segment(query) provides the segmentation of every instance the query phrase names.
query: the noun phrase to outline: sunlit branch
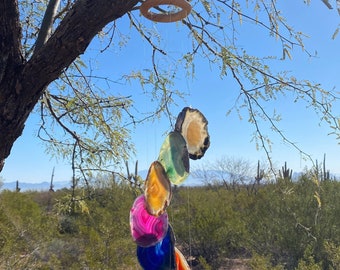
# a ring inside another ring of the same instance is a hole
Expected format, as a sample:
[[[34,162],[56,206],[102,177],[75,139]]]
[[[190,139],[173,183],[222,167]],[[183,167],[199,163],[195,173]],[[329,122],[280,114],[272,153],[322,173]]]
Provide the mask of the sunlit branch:
[[[62,18],[67,11],[69,11],[69,10],[71,6],[72,1],[71,0],[67,0],[67,4],[66,2],[65,8],[64,6],[55,16],[53,22],[54,22],[58,19]]]
[[[249,94],[245,89],[243,93],[247,96],[247,100],[248,98],[250,103],[250,99],[251,101],[256,104],[257,108],[259,108],[262,113],[265,117],[266,120],[268,120],[271,126],[274,130],[274,131],[278,133],[283,140],[283,141],[287,143],[297,150],[302,155],[306,157],[313,162],[313,161],[310,155],[304,151],[293,142],[287,138],[284,134],[277,126],[274,122],[273,120],[267,113],[264,109],[262,105],[259,103],[258,99],[254,98],[254,96]]]
[[[45,93],[44,96],[45,96],[44,101],[51,114],[58,123],[63,129],[65,131],[74,138],[75,141],[79,142],[80,140],[79,136],[77,136],[77,134],[65,125],[60,119],[54,111],[54,109],[51,103],[49,98],[48,97],[47,93]]]
[[[161,54],[166,55],[167,55],[166,52],[154,44],[151,38],[147,36],[146,35],[143,31],[142,32],[141,26],[138,26],[134,19],[132,14],[131,13],[127,13],[127,14],[129,18],[131,23],[134,27],[146,41],[150,44],[153,49],[159,51]]]
[[[60,0],[49,0],[45,13],[39,32],[36,42],[34,52],[32,53],[35,53],[45,44],[49,37],[52,31],[53,21],[60,3]]]
[[[101,49],[100,52],[101,53],[102,53],[108,49],[111,45],[115,34],[116,26],[116,21],[114,21],[112,25],[112,26],[109,31],[112,31],[112,33],[109,39],[109,40],[108,44],[103,48],[105,49]]]
[[[243,13],[239,10],[235,9],[234,7],[230,5],[224,0],[216,0],[221,3],[239,15],[257,24],[275,34],[275,36],[279,36],[281,40],[286,42],[290,44],[291,45],[296,45],[303,48],[306,53],[310,56],[312,55],[307,51],[303,47],[300,42],[298,43],[292,41],[284,36],[274,27],[269,26],[255,18],[253,18]],[[264,6],[268,15],[269,22],[270,20],[271,22],[271,17],[269,12],[268,12],[266,4],[264,4]],[[280,20],[281,23],[285,26],[288,31],[292,34],[292,32],[290,28]],[[273,25],[275,25],[274,21],[273,23],[272,21]]]

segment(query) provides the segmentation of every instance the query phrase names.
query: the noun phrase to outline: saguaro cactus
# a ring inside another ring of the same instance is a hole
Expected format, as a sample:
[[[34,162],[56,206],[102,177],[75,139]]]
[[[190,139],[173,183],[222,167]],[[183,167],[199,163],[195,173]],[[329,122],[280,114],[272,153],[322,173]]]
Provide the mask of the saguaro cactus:
[[[329,180],[330,178],[330,171],[328,170],[326,170],[326,154],[324,154],[323,165],[323,180]]]
[[[282,172],[280,169],[279,172],[280,178],[285,179],[291,180],[292,178],[292,173],[293,171],[291,169],[287,168],[287,163],[286,161],[284,166],[282,166]]]
[[[133,188],[136,193],[139,193],[143,191],[143,180],[138,174],[138,160],[137,162],[136,160],[134,173],[130,173],[129,166],[127,161],[125,161],[125,164],[127,172],[126,180],[128,181],[130,186]]]
[[[257,174],[255,178],[257,184],[259,185],[260,181],[263,179],[264,175],[264,170],[262,169],[261,171],[260,166],[260,161],[258,160],[257,170]]]
[[[20,192],[19,182],[17,179],[16,184],[16,192]]]
[[[53,183],[54,175],[55,168],[54,166],[52,171],[50,183],[49,192],[54,192],[54,187]]]
[[[264,175],[264,170],[262,169],[260,169],[260,162],[258,159],[257,169],[257,173],[255,177],[255,180],[252,186],[251,185],[251,189],[248,188],[248,185],[247,187],[248,193],[249,195],[249,191],[251,192],[255,192],[256,195],[257,191],[256,186],[259,186],[260,185],[260,181],[263,179]]]

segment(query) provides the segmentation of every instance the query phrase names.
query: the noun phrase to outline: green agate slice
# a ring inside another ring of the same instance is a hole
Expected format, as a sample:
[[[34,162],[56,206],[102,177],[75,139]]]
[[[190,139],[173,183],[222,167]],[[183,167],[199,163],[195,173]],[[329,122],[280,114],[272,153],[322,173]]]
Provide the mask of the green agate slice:
[[[167,174],[169,179],[173,184],[178,185],[182,183],[189,175],[189,156],[185,139],[183,137],[179,132],[175,131],[169,133],[162,145],[160,151],[159,155],[158,160],[163,166]]]

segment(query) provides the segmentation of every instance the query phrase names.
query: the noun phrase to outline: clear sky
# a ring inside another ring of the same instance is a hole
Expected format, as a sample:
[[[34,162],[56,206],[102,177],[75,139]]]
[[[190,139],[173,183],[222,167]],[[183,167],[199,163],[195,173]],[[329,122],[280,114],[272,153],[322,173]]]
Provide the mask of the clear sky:
[[[241,121],[235,113],[226,116],[227,110],[234,104],[238,91],[237,87],[231,76],[219,81],[214,73],[219,71],[202,63],[196,66],[195,79],[189,79],[178,74],[175,86],[186,94],[185,100],[177,100],[178,107],[172,107],[173,113],[177,114],[185,106],[191,106],[202,111],[208,120],[211,139],[211,146],[202,160],[191,162],[194,167],[207,161],[211,162],[224,156],[240,157],[255,162],[265,159],[265,154],[261,151],[256,150],[255,143],[251,141],[254,128],[245,120]],[[281,7],[284,15],[292,26],[310,36],[305,41],[306,48],[311,52],[317,51],[317,58],[310,58],[298,48],[294,49],[291,60],[281,61],[272,61],[274,70],[288,70],[297,78],[319,82],[327,89],[335,88],[339,92],[340,36],[332,41],[331,36],[340,22],[340,17],[335,10],[330,10],[320,1],[312,1],[311,6],[305,6],[302,1],[282,1]],[[324,124],[320,124],[314,112],[301,103],[292,103],[289,98],[268,102],[265,106],[269,111],[276,110],[283,116],[279,126],[286,135],[313,158],[322,161],[325,152],[327,167],[332,173],[340,173],[340,147],[334,136],[327,135],[332,131]],[[16,142],[1,174],[4,181],[39,182],[49,180],[54,166],[55,168],[55,181],[71,180],[71,166],[60,160],[51,159],[44,151],[44,145],[35,137],[40,122],[37,116],[33,115],[29,119],[23,134]],[[102,54],[99,53],[99,42],[95,41],[88,49],[85,58],[95,63],[96,73],[115,79],[132,69],[136,70],[144,68],[144,62],[149,61],[150,51],[149,45],[134,38],[135,33],[125,27],[121,32],[126,31],[132,34],[126,47],[122,48],[115,47]],[[131,158],[131,165],[138,159],[141,170],[148,169],[150,163],[156,159],[161,145],[169,128],[169,120],[161,119],[153,123],[143,124],[134,130],[132,135],[137,154]],[[239,36],[239,44],[243,44],[248,53],[258,56],[275,55],[280,59],[282,52],[280,44],[274,40],[269,40],[266,33],[257,32],[256,27],[245,23],[241,27],[242,32]],[[302,171],[306,165],[310,168],[312,164],[304,161],[298,153],[269,130],[265,130],[274,142],[272,156],[274,163],[280,168],[286,160],[293,171]],[[164,41],[167,45],[167,49],[176,54],[184,51],[192,45],[182,32],[186,29],[179,24],[154,24],[154,29],[163,34]],[[135,99],[144,102],[140,90],[131,93]],[[340,104],[337,104],[337,111],[340,116]]]

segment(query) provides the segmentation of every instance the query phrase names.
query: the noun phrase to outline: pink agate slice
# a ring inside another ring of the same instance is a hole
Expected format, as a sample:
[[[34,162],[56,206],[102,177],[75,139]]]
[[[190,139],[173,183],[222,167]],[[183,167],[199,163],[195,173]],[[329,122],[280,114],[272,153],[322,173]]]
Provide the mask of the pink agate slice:
[[[130,211],[130,224],[131,234],[133,239],[139,246],[144,247],[148,247],[154,245],[162,240],[165,236],[167,232],[168,228],[168,216],[166,212],[157,217],[150,214],[149,213],[146,208],[146,201],[144,195],[139,195],[141,196],[137,197]]]

